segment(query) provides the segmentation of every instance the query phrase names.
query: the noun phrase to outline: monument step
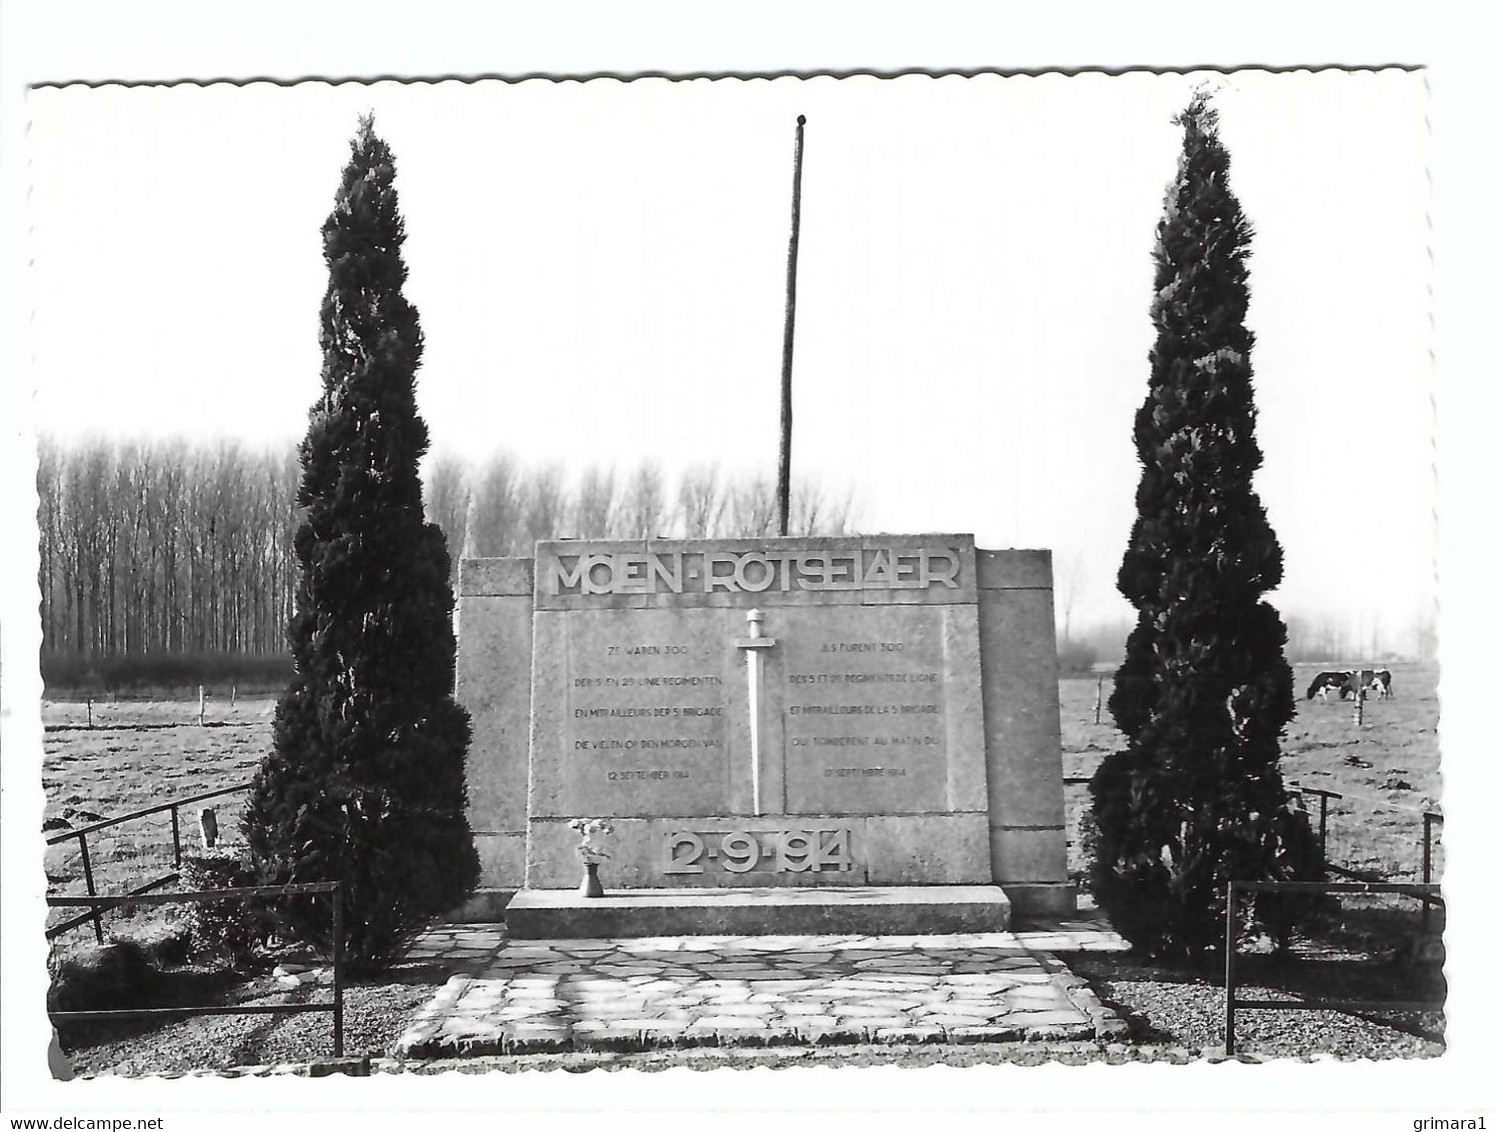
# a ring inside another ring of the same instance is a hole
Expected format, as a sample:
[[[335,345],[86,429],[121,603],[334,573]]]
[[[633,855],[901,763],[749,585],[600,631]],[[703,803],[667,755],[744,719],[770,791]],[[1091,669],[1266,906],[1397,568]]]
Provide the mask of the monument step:
[[[590,898],[574,889],[525,889],[517,892],[503,913],[510,937],[517,939],[628,938],[675,935],[814,935],[818,934],[911,935],[1004,931],[1010,924],[1010,902],[997,885],[958,886],[848,887],[770,887],[703,889],[625,889]]]

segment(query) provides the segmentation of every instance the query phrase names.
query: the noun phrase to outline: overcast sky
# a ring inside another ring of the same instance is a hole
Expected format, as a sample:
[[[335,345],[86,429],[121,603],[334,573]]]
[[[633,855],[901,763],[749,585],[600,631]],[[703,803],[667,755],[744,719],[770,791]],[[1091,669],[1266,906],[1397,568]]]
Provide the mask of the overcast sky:
[[[1201,76],[1037,77],[400,84],[37,90],[29,95],[36,422],[55,436],[236,436],[253,443],[299,439],[319,383],[318,310],[326,280],[319,239],[359,113],[371,109],[396,156],[410,283],[428,343],[417,394],[436,449],[478,457],[502,448],[530,462],[630,467],[648,457],[670,474],[700,462],[770,472],[774,463],[794,116],[808,116],[796,343],[795,466],[835,490],[855,488],[865,530],[974,532],[981,546],[1052,546],[1067,578],[1082,577],[1078,620],[1126,615],[1112,583],[1133,516],[1132,416],[1147,387],[1154,226],[1180,150],[1176,114]],[[1257,231],[1250,271],[1264,499],[1287,556],[1282,609],[1345,619],[1393,648],[1432,599],[1434,538],[1425,85],[1417,72],[1235,73],[1213,81],[1237,194]]]

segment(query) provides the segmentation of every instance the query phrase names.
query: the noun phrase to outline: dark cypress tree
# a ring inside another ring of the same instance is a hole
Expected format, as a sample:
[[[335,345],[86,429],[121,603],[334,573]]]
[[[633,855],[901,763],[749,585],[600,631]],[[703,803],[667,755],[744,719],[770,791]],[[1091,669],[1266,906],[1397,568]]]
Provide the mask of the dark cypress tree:
[[[1137,516],[1118,576],[1119,589],[1139,611],[1109,705],[1128,746],[1105,759],[1093,781],[1092,889],[1118,930],[1144,952],[1199,961],[1208,947],[1221,942],[1227,880],[1311,879],[1319,872],[1305,828],[1289,807],[1278,764],[1282,732],[1294,713],[1292,672],[1284,657],[1286,630],[1276,610],[1260,598],[1281,581],[1282,552],[1251,481],[1263,458],[1255,437],[1246,259],[1252,230],[1228,184],[1229,157],[1218,136],[1216,117],[1204,94],[1197,93],[1177,121],[1184,129],[1183,151],[1157,232],[1154,321],[1157,332],[1147,396],[1136,416],[1134,434],[1142,472],[1136,496]],[[1288,930],[1284,905],[1261,901],[1259,921],[1282,943]]]
[[[296,675],[276,706],[273,748],[256,775],[243,827],[258,870],[266,882],[342,881],[347,959],[354,970],[375,968],[398,956],[423,923],[458,904],[476,882],[477,860],[465,814],[464,761],[471,734],[469,716],[453,699],[455,651],[448,553],[440,528],[425,521],[417,466],[429,439],[415,404],[415,377],[423,346],[417,312],[401,293],[406,277],[392,155],[367,116],[361,120],[331,213],[321,230],[329,280],[321,311],[322,389],[300,450],[302,522],[293,541],[301,575],[289,635]],[[290,934],[325,951],[331,944],[331,901],[323,897],[275,902]]]

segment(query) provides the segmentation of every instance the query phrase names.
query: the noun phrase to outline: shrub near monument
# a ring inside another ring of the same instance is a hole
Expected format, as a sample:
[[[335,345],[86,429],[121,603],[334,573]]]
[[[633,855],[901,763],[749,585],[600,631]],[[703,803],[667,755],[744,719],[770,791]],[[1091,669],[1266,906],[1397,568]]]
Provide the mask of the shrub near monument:
[[[415,404],[414,384],[423,345],[415,310],[400,293],[407,273],[399,250],[404,234],[393,184],[393,159],[368,118],[362,119],[332,212],[322,230],[330,280],[322,310],[323,388],[301,450],[303,522],[294,539],[301,575],[290,631],[297,676],[277,704],[273,750],[259,770],[245,820],[246,835],[262,876],[273,883],[337,880],[343,885],[347,958],[354,968],[379,966],[396,956],[429,918],[455,907],[472,887],[478,868],[464,811],[463,759],[470,733],[468,714],[452,699],[455,651],[448,555],[441,529],[424,521],[418,463],[429,441]],[[293,898],[281,913],[293,935],[326,951],[331,945],[331,909],[327,898]]]
[[[1148,394],[1135,419],[1135,443],[1143,468],[1137,492],[1138,513],[1118,577],[1119,589],[1140,612],[1108,706],[1129,744],[1103,761],[1092,783],[1096,825],[1092,878],[1095,894],[1119,932],[1147,952],[1197,959],[1221,941],[1228,880],[1317,879],[1313,844],[1289,807],[1279,768],[1279,744],[1294,709],[1292,674],[1284,656],[1286,633],[1277,611],[1260,598],[1282,580],[1282,552],[1251,481],[1263,458],[1254,434],[1246,260],[1251,229],[1228,185],[1229,156],[1218,138],[1215,113],[1198,93],[1179,119],[1184,128],[1183,156],[1158,229],[1153,320],[1157,331]],[[1289,925],[1280,917],[1266,925],[1283,939]]]

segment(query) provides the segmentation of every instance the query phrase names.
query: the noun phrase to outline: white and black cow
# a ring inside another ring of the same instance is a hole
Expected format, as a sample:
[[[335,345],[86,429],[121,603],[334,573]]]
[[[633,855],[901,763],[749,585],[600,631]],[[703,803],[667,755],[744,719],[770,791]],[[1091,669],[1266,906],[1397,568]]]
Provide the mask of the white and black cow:
[[[1370,693],[1375,693],[1378,699],[1390,698],[1392,694],[1392,682],[1391,671],[1383,669],[1346,670],[1329,670],[1320,672],[1312,681],[1306,693],[1307,700],[1319,697],[1326,701],[1333,692],[1342,700],[1350,696],[1364,698]]]
[[[1376,698],[1380,700],[1391,697],[1392,691],[1392,679],[1390,670],[1383,668],[1378,669],[1365,669],[1358,672],[1360,686],[1359,690],[1361,695],[1364,699],[1370,694],[1375,694]]]
[[[1356,689],[1356,673],[1346,670],[1327,670],[1319,673],[1312,681],[1306,693],[1306,699],[1311,700],[1318,696],[1324,701],[1333,691],[1343,700]]]

